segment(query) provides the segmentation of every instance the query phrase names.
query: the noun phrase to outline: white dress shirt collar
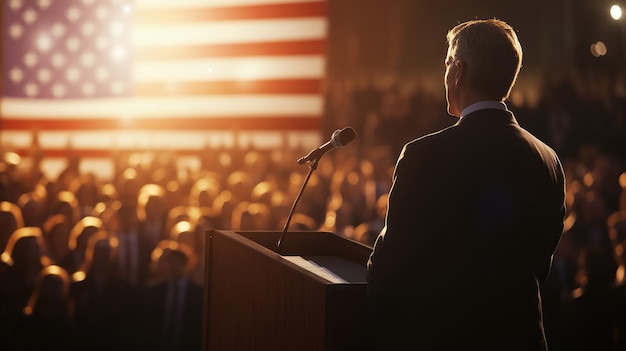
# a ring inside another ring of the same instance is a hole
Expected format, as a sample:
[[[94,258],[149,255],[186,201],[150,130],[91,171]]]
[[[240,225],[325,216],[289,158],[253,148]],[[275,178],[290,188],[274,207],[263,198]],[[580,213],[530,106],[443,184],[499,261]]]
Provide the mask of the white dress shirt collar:
[[[461,113],[460,119],[467,115],[476,111],[484,109],[496,109],[503,110],[507,111],[508,109],[505,103],[500,101],[480,101],[466,107]]]

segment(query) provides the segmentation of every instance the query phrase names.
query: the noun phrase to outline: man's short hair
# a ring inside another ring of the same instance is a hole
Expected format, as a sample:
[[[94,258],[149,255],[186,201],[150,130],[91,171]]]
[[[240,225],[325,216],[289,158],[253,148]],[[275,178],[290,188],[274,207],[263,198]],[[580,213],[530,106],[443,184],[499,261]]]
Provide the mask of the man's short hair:
[[[451,29],[447,35],[447,41],[450,47],[449,53],[453,59],[462,61],[466,65],[469,81],[474,89],[494,100],[503,100],[507,99],[519,73],[522,63],[522,49],[514,29],[505,22],[497,19],[490,19],[486,20],[474,20],[462,23]]]

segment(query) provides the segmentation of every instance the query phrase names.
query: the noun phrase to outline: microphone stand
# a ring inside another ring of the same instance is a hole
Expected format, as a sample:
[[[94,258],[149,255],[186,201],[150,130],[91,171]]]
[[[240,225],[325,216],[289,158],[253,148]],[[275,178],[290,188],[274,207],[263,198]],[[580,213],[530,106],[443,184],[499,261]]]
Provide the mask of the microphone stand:
[[[305,179],[293,204],[288,215],[287,219],[280,237],[277,244],[277,253],[281,254],[282,246],[283,241],[288,230],[289,225],[295,210],[296,206],[299,201],[308,182],[313,172],[317,169],[319,158],[316,158],[311,161],[309,166],[309,170]]]

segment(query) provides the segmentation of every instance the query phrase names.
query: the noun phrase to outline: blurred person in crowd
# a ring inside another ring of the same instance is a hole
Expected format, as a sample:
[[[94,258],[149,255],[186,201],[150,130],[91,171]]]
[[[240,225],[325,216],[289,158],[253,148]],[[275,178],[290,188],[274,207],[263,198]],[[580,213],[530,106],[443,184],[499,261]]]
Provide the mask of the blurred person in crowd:
[[[47,195],[45,189],[42,185],[38,185],[36,190],[23,193],[18,199],[17,203],[22,212],[25,226],[33,226],[42,227],[46,214],[47,209],[46,206],[46,197]]]
[[[75,195],[70,191],[66,190],[62,190],[55,194],[55,196],[50,205],[49,215],[59,214],[63,214],[67,219],[69,224],[73,226],[80,218],[80,209],[78,201]]]
[[[43,226],[43,236],[46,249],[46,253],[56,264],[62,266],[65,270],[71,271],[75,267],[74,264],[73,256],[68,245],[72,228],[66,216],[62,214],[55,214],[46,219]]]
[[[52,263],[49,258],[43,255],[44,245],[41,230],[36,227],[23,227],[14,231],[7,243],[6,247],[0,256],[0,339],[15,341],[20,326],[14,322],[20,318],[23,309],[34,290],[37,282],[39,272],[45,267]]]
[[[0,162],[0,200],[16,203],[23,190],[20,180],[20,170],[18,168],[22,161],[20,156],[13,152],[5,152]]]
[[[117,262],[120,277],[132,286],[136,288],[140,288],[146,280],[149,269],[150,259],[150,254],[147,249],[149,246],[139,234],[139,225],[135,206],[125,206],[123,203],[116,213],[116,219],[118,222],[118,227],[114,234],[119,243],[117,254]]]
[[[157,350],[176,350],[180,351],[191,350],[197,350],[201,347],[202,335],[202,287],[193,283],[189,276],[191,268],[190,264],[193,256],[191,249],[181,244],[171,241],[168,246],[162,250],[163,269],[166,280],[148,289],[145,296],[144,317],[143,325],[145,340],[144,346],[148,349]]]
[[[366,245],[373,246],[377,236],[384,227],[385,223],[385,217],[387,209],[388,194],[383,194],[376,200],[376,212],[375,216],[367,221],[360,224],[354,229],[354,239]]]
[[[87,247],[85,262],[72,276],[71,294],[75,302],[75,316],[76,320],[77,344],[81,349],[100,350],[122,349],[130,343],[123,338],[128,338],[123,329],[127,321],[120,320],[131,301],[125,298],[130,292],[131,286],[120,279],[114,259],[114,253],[117,247],[117,239],[111,238],[107,232],[99,231],[90,238]]]
[[[168,208],[166,202],[166,191],[162,186],[155,184],[145,184],[140,190],[137,205],[138,228],[139,234],[146,245],[147,252],[151,252],[156,246],[158,242],[164,238],[165,229]]]
[[[71,229],[68,242],[69,253],[69,257],[67,257],[61,261],[69,267],[67,268],[68,272],[73,273],[80,268],[80,266],[84,263],[88,240],[92,236],[103,228],[103,221],[99,218],[90,216],[86,216],[76,223]]]
[[[615,274],[617,266],[613,255],[591,245],[588,249],[581,250],[579,257],[579,269],[577,276],[578,287],[571,292],[571,299],[562,302],[558,320],[554,344],[554,350],[583,350],[608,351],[612,350],[615,327],[617,302],[614,298],[614,293]]]
[[[397,163],[389,197],[386,225],[379,235],[368,264],[368,296],[371,308],[372,344],[375,349],[400,349],[547,350],[543,327],[539,284],[548,276],[554,251],[562,234],[565,211],[565,184],[563,171],[559,158],[551,148],[520,127],[505,103],[521,67],[522,50],[514,29],[503,21],[491,19],[463,22],[447,32],[448,50],[445,62],[445,83],[449,114],[460,118],[455,125],[405,144]]]
[[[23,318],[17,322],[20,326],[17,336],[15,350],[60,350],[71,351],[75,349],[76,339],[72,300],[69,292],[70,288],[70,279],[68,273],[62,267],[55,265],[49,265],[41,270],[38,274],[35,288],[27,304],[23,309]]]
[[[95,206],[99,201],[100,195],[100,184],[98,184],[95,174],[90,173],[82,174],[71,182],[70,186],[71,190],[75,195],[78,203],[79,211],[81,217],[90,215],[92,212]]]
[[[13,203],[8,201],[0,201],[0,250],[4,250],[6,246],[9,239],[15,230],[24,226],[24,222],[22,214],[20,207]]]

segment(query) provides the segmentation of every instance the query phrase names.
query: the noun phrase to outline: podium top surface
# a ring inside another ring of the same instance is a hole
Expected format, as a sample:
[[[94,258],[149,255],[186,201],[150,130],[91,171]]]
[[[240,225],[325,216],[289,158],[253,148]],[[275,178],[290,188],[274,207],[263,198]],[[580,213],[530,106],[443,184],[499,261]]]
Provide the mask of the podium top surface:
[[[373,248],[330,232],[318,232],[298,231],[288,232],[283,240],[281,253],[277,253],[277,244],[281,231],[233,231],[215,230],[209,235],[223,235],[275,260],[285,261],[306,271],[320,279],[323,279],[333,284],[365,284],[367,280],[366,263]]]

